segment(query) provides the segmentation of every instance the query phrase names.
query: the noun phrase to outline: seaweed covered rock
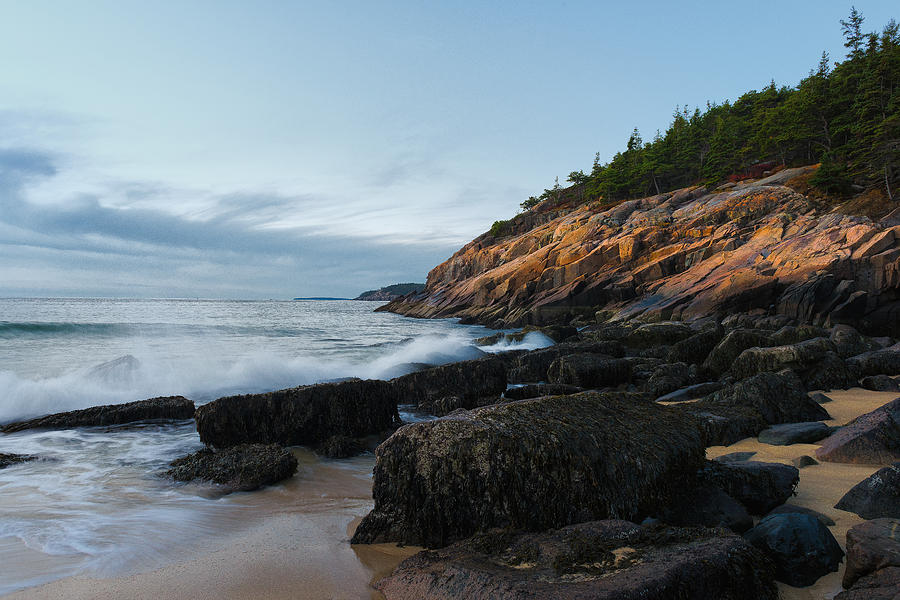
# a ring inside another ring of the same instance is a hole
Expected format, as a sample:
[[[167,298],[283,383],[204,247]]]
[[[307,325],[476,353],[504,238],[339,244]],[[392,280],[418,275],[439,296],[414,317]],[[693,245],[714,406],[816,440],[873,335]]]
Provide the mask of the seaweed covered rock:
[[[514,400],[518,400],[556,395],[569,395],[583,391],[581,387],[565,384],[531,384],[509,389],[503,394],[507,399]]]
[[[862,378],[859,383],[863,389],[874,391],[900,392],[900,382],[890,376],[884,375],[871,375]]]
[[[879,518],[855,525],[848,531],[846,540],[847,556],[847,563],[843,579],[843,587],[850,588],[859,578],[886,568],[900,567],[900,519],[894,518]]]
[[[827,438],[815,452],[816,457],[821,460],[832,462],[864,464],[879,464],[890,463],[900,460],[900,397],[869,413],[862,415]]]
[[[730,370],[737,378],[742,379],[763,372],[777,372],[788,369],[798,373],[805,384],[816,389],[848,388],[855,384],[854,378],[836,352],[835,346],[827,338],[814,338],[796,344],[761,348],[757,347],[744,350],[734,361]]]
[[[771,566],[758,551],[740,537],[719,529],[661,527],[646,528],[622,521],[594,521],[537,534],[496,531],[478,535],[441,550],[421,552],[403,561],[393,573],[375,584],[388,600],[442,600],[448,598],[465,598],[469,600],[557,599],[564,600],[668,600],[675,598],[707,598],[719,600],[775,600],[778,596]]]
[[[835,508],[855,513],[865,519],[873,519],[890,517],[900,519],[900,462],[884,467],[852,488],[840,499]]]
[[[692,364],[702,364],[708,356],[724,337],[724,330],[720,327],[714,327],[699,332],[673,344],[667,354],[666,360],[671,363],[676,363],[680,362]]]
[[[183,420],[193,418],[195,410],[193,402],[181,396],[160,397],[122,404],[98,406],[79,410],[53,414],[25,421],[7,424],[0,427],[0,431],[8,433],[37,428],[63,429],[86,426],[103,426],[124,424],[134,422],[157,420]]]
[[[851,368],[855,370],[856,374],[860,378],[871,375],[900,375],[900,350],[894,349],[881,349],[867,352],[848,358],[846,362]]]
[[[730,496],[722,489],[713,485],[690,485],[659,514],[659,519],[665,523],[678,526],[690,526],[719,527],[729,529],[737,533],[742,533],[753,527],[753,520],[743,505]]]
[[[173,461],[166,475],[178,481],[206,480],[223,486],[227,492],[242,491],[251,491],[293,476],[299,464],[291,451],[274,444],[243,444],[220,450],[204,449]]]
[[[656,368],[643,386],[655,399],[665,395],[680,389],[696,381],[696,368],[689,367],[686,363],[675,363],[671,364],[663,364]]]
[[[547,376],[550,383],[572,385],[584,388],[592,388],[613,387],[628,381],[631,375],[631,366],[629,362],[623,359],[613,358],[599,354],[579,353],[560,357],[553,362],[548,369]]]
[[[830,418],[826,410],[808,396],[802,383],[792,371],[784,371],[779,373],[762,373],[728,386],[698,402],[680,405],[678,408],[701,419],[710,445],[728,445],[746,437],[756,436],[769,425],[786,423],[824,420]]]
[[[830,336],[830,340],[835,346],[840,357],[845,359],[876,349],[876,345],[872,342],[863,336],[855,329],[849,325],[839,324],[832,329]]]
[[[354,543],[397,542],[438,547],[496,526],[540,530],[598,518],[637,518],[656,511],[666,504],[681,482],[693,478],[704,461],[704,444],[697,422],[671,408],[648,402],[637,402],[621,394],[585,393],[518,401],[453,414],[437,420],[405,425],[377,448],[374,472],[374,509],[361,522],[353,538]]]
[[[437,399],[453,396],[460,399],[460,407],[467,408],[474,406],[474,400],[485,397],[499,397],[507,387],[506,364],[500,357],[491,356],[484,358],[441,365],[399,377],[390,381],[397,390],[397,402],[401,404],[413,404],[429,409]]]
[[[799,481],[799,472],[797,468],[789,465],[752,461],[730,462],[708,461],[701,474],[701,480],[722,489],[733,498],[745,506],[751,514],[764,515],[776,507],[783,504],[792,496]]]
[[[641,325],[634,329],[623,339],[623,343],[627,346],[635,348],[647,348],[661,346],[671,346],[676,343],[690,337],[695,334],[687,324],[679,322],[660,322]]]
[[[310,385],[265,393],[224,397],[198,408],[195,417],[201,440],[208,445],[221,448],[246,443],[275,443],[286,446],[295,445],[317,446],[335,434],[358,438],[392,429],[399,421],[396,389],[391,383],[373,380],[349,380],[344,382]]]
[[[5,453],[0,453],[0,469],[13,465],[31,461],[37,459],[37,456]]]
[[[758,437],[760,442],[772,445],[789,445],[801,443],[808,444],[817,442],[828,436],[832,430],[819,420],[810,422],[792,423],[774,425],[760,432]]]
[[[828,528],[812,515],[797,513],[781,513],[766,516],[752,529],[745,534],[745,538],[772,559],[776,568],[776,579],[796,587],[810,586],[821,577],[838,569],[844,553]]]
[[[552,363],[562,357],[579,353],[600,354],[608,357],[619,358],[624,355],[624,349],[620,342],[607,340],[592,342],[570,343],[559,344],[551,347],[526,352],[518,356],[516,363],[509,371],[508,378],[510,383],[535,383],[547,380],[548,371]]]
[[[328,438],[316,448],[316,453],[323,456],[336,459],[353,457],[365,451],[364,445],[357,439],[342,435],[335,435]]]
[[[766,332],[753,329],[734,329],[726,334],[724,338],[711,350],[704,362],[704,366],[716,375],[720,375],[728,371],[737,357],[744,351],[750,348],[771,346],[772,342]]]

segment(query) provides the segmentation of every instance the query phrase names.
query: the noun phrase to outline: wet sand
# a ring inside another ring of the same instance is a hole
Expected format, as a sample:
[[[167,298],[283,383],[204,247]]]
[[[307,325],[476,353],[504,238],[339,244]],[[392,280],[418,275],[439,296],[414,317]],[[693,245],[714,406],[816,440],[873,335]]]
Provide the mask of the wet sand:
[[[836,522],[829,529],[844,550],[847,530],[864,520],[852,513],[833,508],[839,499],[852,487],[885,465],[855,465],[822,462],[801,469],[797,495],[790,499],[788,503],[813,509],[830,517]],[[843,425],[860,415],[871,411],[893,400],[899,395],[895,392],[874,392],[855,388],[851,390],[828,392],[833,401],[822,405],[833,418],[824,422],[829,425]],[[792,464],[793,459],[805,455],[813,456],[818,444],[796,444],[788,446],[774,446],[760,443],[756,438],[747,438],[729,446],[716,446],[708,448],[707,457],[712,458],[737,451],[753,451],[757,453],[750,460]],[[844,567],[843,563],[838,571],[821,578],[812,586],[805,588],[797,588],[778,583],[783,600],[830,600],[842,590],[841,583]]]
[[[399,548],[391,543],[353,548],[348,541],[359,519],[371,509],[371,468],[375,460],[371,455],[347,461],[320,460],[307,451],[297,449],[295,453],[301,464],[298,474],[285,485],[236,496],[234,500],[252,509],[254,523],[225,534],[207,547],[162,568],[112,577],[74,576],[19,591],[4,597],[11,599],[158,599],[162,598],[195,599],[226,599],[231,598],[368,600],[382,597],[369,584],[391,571],[402,560],[418,551],[416,547]]]
[[[297,450],[301,471],[288,484],[237,497],[237,501],[252,507],[262,518],[247,528],[226,535],[194,555],[158,569],[108,578],[70,577],[10,594],[9,599],[79,600],[132,598],[137,599],[181,598],[188,599],[366,599],[381,598],[370,584],[392,571],[399,562],[420,548],[383,545],[351,547],[348,541],[359,519],[371,509],[371,456],[347,461],[322,461],[305,451]],[[823,463],[801,469],[797,495],[788,502],[818,510],[836,521],[831,530],[843,548],[847,529],[863,520],[854,514],[832,508],[839,498],[854,485],[881,467]],[[898,394],[856,390],[829,392],[834,401],[824,405],[832,417],[828,425],[841,425],[894,399]],[[813,454],[817,445],[769,446],[751,437],[729,446],[710,447],[706,454],[711,458],[735,451],[757,451],[752,459],[790,464],[793,458]],[[812,587],[800,589],[778,584],[784,600],[831,600],[841,589],[842,570],[822,578]]]

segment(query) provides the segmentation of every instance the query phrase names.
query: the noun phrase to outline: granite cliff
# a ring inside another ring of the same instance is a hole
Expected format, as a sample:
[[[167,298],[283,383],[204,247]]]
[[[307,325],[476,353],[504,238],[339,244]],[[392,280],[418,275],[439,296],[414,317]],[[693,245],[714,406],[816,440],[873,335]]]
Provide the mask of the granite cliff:
[[[429,273],[425,289],[378,308],[416,317],[458,317],[496,327],[563,322],[638,318],[645,321],[686,320],[749,311],[779,314],[821,325],[846,323],[872,333],[900,335],[900,213],[895,206],[880,206],[863,217],[858,207],[835,207],[804,191],[815,166],[783,170],[768,177],[710,190],[698,186],[611,205],[583,204],[567,199],[545,202],[473,240]]]

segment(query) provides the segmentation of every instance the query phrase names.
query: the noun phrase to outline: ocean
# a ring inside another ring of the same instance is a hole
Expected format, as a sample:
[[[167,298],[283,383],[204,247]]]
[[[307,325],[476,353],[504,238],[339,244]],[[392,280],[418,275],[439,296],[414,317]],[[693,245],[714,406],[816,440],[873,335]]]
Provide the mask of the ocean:
[[[455,319],[419,320],[373,311],[379,303],[335,300],[315,301],[127,300],[118,299],[0,299],[0,423],[62,411],[170,395],[185,395],[199,405],[225,395],[266,391],[348,377],[387,379],[409,372],[422,363],[436,364],[469,359],[502,349],[545,347],[552,342],[539,334],[529,334],[520,345],[477,348],[472,340],[491,332],[483,327],[459,325]],[[221,496],[213,486],[176,484],[160,476],[170,461],[202,447],[192,422],[187,423],[29,431],[0,436],[0,453],[37,454],[41,459],[0,470],[0,595],[68,575],[109,576],[151,569],[199,550],[275,511],[341,510],[360,516],[370,508],[372,454],[343,461],[324,460],[301,448],[296,451],[302,465],[297,477],[269,491]]]

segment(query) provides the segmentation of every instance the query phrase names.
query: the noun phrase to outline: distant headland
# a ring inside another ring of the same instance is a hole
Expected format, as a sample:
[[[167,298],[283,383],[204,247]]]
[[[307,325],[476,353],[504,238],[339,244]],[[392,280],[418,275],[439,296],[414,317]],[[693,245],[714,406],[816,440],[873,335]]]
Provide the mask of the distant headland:
[[[414,292],[417,293],[423,291],[425,287],[425,283],[399,283],[380,288],[377,290],[371,290],[363,292],[353,300],[372,301],[391,301]]]

